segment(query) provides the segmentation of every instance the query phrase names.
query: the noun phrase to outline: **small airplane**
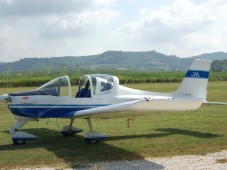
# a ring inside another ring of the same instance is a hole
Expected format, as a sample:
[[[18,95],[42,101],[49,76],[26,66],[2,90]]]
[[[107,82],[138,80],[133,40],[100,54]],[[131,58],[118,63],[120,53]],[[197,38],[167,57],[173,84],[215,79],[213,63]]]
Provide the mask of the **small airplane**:
[[[70,124],[61,128],[61,133],[65,136],[72,136],[76,133],[83,131],[83,129],[73,126],[74,120],[77,118],[86,118],[90,130],[83,136],[86,143],[96,143],[108,137],[108,135],[100,132],[93,131],[91,120],[92,117],[99,114],[107,114],[116,112],[133,111],[182,111],[198,109],[203,103],[207,103],[206,99],[207,91],[208,79],[211,62],[210,60],[196,59],[198,60],[194,60],[177,90],[171,93],[161,93],[138,90],[119,85],[119,79],[113,75],[99,74],[85,75],[80,79],[78,91],[76,95],[72,97],[70,80],[68,76],[59,77],[43,85],[35,90],[15,93],[4,94],[0,96],[0,102],[7,103],[9,109],[15,117],[16,121],[10,129],[10,133],[14,144],[25,144],[27,141],[37,139],[37,136],[25,132],[19,131],[28,121],[37,121],[38,119],[51,118],[66,118],[70,119]]]

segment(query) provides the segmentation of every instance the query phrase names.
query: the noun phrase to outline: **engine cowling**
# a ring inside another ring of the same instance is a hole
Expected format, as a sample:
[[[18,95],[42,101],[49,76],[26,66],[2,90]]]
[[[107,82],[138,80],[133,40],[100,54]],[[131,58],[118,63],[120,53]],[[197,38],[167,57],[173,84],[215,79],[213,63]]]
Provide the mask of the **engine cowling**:
[[[10,96],[8,94],[4,94],[0,96],[0,102],[5,103],[7,103],[11,101]]]

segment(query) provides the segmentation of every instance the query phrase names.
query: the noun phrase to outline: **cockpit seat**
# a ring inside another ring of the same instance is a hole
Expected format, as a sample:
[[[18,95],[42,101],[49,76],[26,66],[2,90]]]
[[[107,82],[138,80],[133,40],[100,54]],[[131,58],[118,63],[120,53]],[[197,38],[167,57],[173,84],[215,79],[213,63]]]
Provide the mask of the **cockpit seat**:
[[[76,97],[77,98],[90,98],[91,96],[91,92],[89,88],[89,90],[85,90],[84,88],[82,89],[81,90],[77,92]]]

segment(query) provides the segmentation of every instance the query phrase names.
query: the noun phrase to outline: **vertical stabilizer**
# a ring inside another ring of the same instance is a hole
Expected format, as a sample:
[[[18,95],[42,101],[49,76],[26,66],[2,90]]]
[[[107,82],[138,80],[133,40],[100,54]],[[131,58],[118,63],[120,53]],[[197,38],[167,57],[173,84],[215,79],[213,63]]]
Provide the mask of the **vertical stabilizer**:
[[[182,82],[177,90],[173,93],[172,94],[173,97],[178,98],[178,97],[189,98],[206,99],[207,91],[208,78],[209,76],[210,66],[212,61],[211,60],[197,59],[195,60],[194,60],[186,74]]]

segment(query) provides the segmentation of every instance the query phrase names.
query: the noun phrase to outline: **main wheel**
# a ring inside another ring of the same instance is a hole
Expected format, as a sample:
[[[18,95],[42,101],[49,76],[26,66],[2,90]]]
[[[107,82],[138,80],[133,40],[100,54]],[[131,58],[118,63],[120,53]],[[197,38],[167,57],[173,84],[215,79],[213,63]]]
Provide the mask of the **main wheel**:
[[[21,145],[26,144],[26,140],[18,140],[14,139],[13,142],[15,145]]]
[[[85,141],[89,144],[94,144],[99,143],[99,140],[87,140]]]
[[[61,132],[63,136],[68,137],[74,136],[75,132],[74,132],[71,130],[67,131],[69,132]]]

